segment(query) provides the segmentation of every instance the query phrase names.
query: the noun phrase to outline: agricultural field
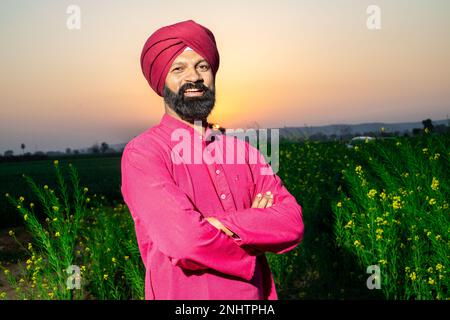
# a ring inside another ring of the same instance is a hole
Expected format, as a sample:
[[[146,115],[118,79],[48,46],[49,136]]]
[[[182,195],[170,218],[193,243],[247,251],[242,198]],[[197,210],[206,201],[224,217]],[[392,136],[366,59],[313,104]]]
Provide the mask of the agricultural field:
[[[266,253],[276,282],[278,295],[282,299],[449,299],[450,238],[449,180],[450,134],[426,133],[420,136],[384,139],[365,140],[350,149],[344,142],[284,142],[280,145],[279,176],[302,207],[305,226],[304,240],[296,249],[281,255]],[[97,159],[71,159],[0,164],[1,191],[0,278],[0,299],[144,299],[144,269],[139,255],[131,217],[120,196],[120,157]],[[68,291],[68,276],[71,284],[78,287]],[[74,269],[79,272],[82,278],[73,277]],[[367,268],[379,272],[375,278]]]

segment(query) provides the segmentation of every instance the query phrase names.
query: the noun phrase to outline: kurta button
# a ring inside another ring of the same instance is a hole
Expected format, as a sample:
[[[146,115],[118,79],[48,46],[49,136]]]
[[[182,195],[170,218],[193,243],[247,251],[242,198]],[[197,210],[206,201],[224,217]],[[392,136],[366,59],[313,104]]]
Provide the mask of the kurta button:
[[[221,194],[221,196],[220,196],[223,201],[226,197],[226,195],[225,194]]]
[[[215,174],[219,174],[220,172],[220,170],[218,168],[215,172],[217,173]]]

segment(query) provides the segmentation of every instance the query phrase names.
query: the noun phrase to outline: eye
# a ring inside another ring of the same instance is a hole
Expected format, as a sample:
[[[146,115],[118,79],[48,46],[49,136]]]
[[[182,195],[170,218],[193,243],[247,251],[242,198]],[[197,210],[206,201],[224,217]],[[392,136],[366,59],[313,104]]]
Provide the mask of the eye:
[[[173,71],[177,71],[177,72],[181,70],[181,67],[177,67],[172,70]]]
[[[209,68],[209,66],[207,65],[200,65],[202,66],[198,66],[203,70],[208,70]]]

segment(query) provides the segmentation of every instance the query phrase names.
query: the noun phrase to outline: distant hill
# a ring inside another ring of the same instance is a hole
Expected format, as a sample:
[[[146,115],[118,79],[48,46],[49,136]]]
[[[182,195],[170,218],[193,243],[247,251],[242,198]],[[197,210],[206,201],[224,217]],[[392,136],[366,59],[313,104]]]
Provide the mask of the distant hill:
[[[397,132],[401,134],[407,133],[411,135],[413,128],[423,128],[422,122],[387,123],[381,122],[374,122],[372,123],[350,124],[336,124],[320,126],[287,127],[280,128],[280,138],[290,138],[309,137],[313,135],[322,134],[328,136],[334,135],[338,136],[349,135],[363,135],[370,132],[379,133],[384,127],[384,132],[389,133],[393,133]],[[448,126],[448,120],[444,119],[444,120],[431,121],[435,127],[441,125]]]

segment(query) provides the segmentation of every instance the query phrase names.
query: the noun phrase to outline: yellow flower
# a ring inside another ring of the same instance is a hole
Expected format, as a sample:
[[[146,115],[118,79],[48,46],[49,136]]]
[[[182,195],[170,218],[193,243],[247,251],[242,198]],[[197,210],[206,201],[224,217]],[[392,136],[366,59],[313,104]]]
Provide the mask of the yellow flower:
[[[408,273],[410,272],[410,267],[405,267],[405,272]]]
[[[337,207],[342,207],[342,202],[339,201],[337,204]]]
[[[86,187],[84,187],[83,191],[86,192],[88,192],[88,188]]]
[[[414,272],[413,271],[410,275],[411,280],[414,281],[415,281],[417,277],[416,278],[416,273]]]
[[[0,299],[5,299],[7,295],[6,292],[1,292],[0,295]]]
[[[401,200],[400,196],[395,196],[393,197],[393,201],[392,205],[395,210],[397,210],[401,208],[402,208]]]
[[[30,259],[29,258],[26,262],[27,265],[32,263],[32,260]]]
[[[362,174],[363,170],[362,171],[362,166],[358,165],[355,169],[355,171],[358,175]]]
[[[46,189],[48,189],[48,185],[44,185],[44,189],[48,190]]]
[[[443,265],[439,263],[436,265],[436,270],[441,271],[443,269]]]
[[[80,269],[82,270],[80,271],[85,271],[86,269],[86,268],[83,264]]]
[[[361,247],[361,242],[359,240],[355,240],[354,242],[354,246],[357,247]]]
[[[344,228],[350,228],[354,226],[353,220],[352,220],[348,221],[348,222],[345,226]]]
[[[396,141],[396,146],[400,146],[401,144],[402,143],[398,141],[397,143]]]
[[[60,237],[60,232],[56,232],[55,235],[55,237]]]
[[[423,148],[422,150],[424,154],[427,154],[428,150],[428,148]]]
[[[54,165],[58,165],[59,163],[59,161],[58,160],[54,160]]]
[[[13,230],[9,230],[8,234],[10,235],[8,236],[12,236],[11,237],[15,235],[14,231]]]
[[[30,208],[33,208],[34,207],[34,203],[31,202],[30,204]]]
[[[6,275],[10,274],[10,272],[7,268],[6,270],[5,268],[4,273]]]
[[[24,201],[24,197],[22,196],[20,196],[19,201],[22,202]]]
[[[387,260],[383,259],[379,260],[379,263],[383,265],[386,265],[387,264]]]
[[[103,277],[104,280],[107,280],[108,278],[108,274],[104,274]]]
[[[380,195],[380,197],[383,201],[386,200],[387,196],[385,192],[381,192]]]
[[[433,177],[431,186],[432,190],[437,190],[439,187],[439,180],[438,180],[434,177]]]
[[[432,197],[429,201],[430,206],[431,205],[434,205],[436,202],[437,201],[433,198]]]
[[[435,154],[433,159],[435,160],[439,159],[440,155],[441,154],[437,153]]]
[[[32,243],[28,243],[28,250],[32,250]]]
[[[49,292],[48,295],[51,299],[52,298],[54,297],[54,293],[53,292]]]
[[[427,269],[428,273],[433,273],[433,269],[434,268],[430,267]]]
[[[435,280],[430,277],[428,281],[428,282],[430,285],[434,285],[435,284]]]
[[[377,193],[378,192],[374,189],[372,189],[368,192],[367,196],[371,199],[373,199]]]
[[[127,260],[129,259],[129,256],[124,256],[124,259]]]
[[[441,240],[441,235],[436,235],[435,238],[437,241]]]
[[[54,222],[55,222],[59,219],[56,217],[51,220]]]
[[[424,131],[425,133],[429,133],[429,129],[427,128],[425,128]]]
[[[112,260],[113,263],[116,263],[117,261],[115,257],[113,257]]]
[[[52,209],[56,212],[58,212],[59,208],[59,207],[56,206],[52,206]]]

